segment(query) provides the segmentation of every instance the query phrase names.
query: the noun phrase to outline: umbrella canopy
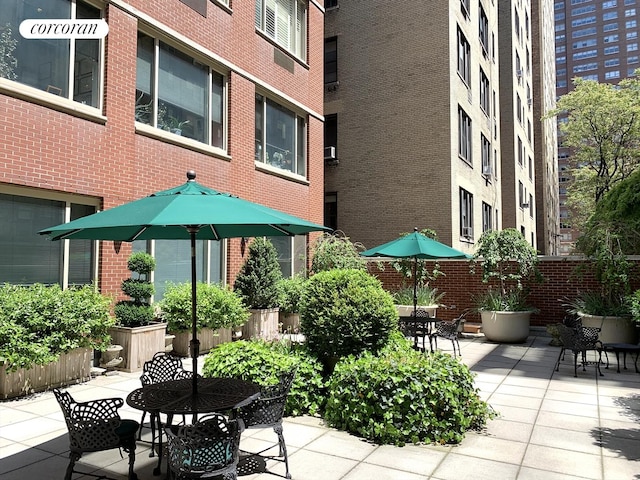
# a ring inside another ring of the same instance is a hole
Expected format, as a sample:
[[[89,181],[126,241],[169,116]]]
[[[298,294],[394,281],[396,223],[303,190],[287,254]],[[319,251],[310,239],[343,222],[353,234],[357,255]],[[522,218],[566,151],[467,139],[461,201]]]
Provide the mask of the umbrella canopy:
[[[443,244],[420,233],[415,227],[413,233],[402,236],[396,239],[376,247],[363,251],[360,255],[368,257],[414,258],[414,262],[413,266],[414,270],[413,274],[414,282],[414,316],[417,309],[417,287],[416,268],[418,259],[467,259],[471,257],[465,253]]]
[[[188,182],[177,187],[155,193],[143,198],[63,224],[42,230],[38,233],[49,236],[53,240],[74,239],[106,240],[131,242],[135,240],[160,239],[182,239],[191,241],[192,299],[192,330],[191,351],[193,362],[193,372],[197,373],[197,358],[199,351],[196,323],[196,271],[195,240],[219,240],[224,238],[270,236],[290,236],[329,229],[325,227],[265,206],[205,187],[195,181],[196,174],[191,170],[187,174]],[[197,390],[197,384],[194,380],[193,391]]]

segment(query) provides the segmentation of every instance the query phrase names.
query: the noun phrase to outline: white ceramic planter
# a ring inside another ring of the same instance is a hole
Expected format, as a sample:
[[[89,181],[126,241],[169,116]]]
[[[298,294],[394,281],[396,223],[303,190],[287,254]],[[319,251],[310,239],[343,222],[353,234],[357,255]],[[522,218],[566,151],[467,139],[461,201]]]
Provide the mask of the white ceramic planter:
[[[582,324],[586,327],[595,327],[602,328],[598,338],[604,343],[627,343],[634,344],[638,343],[638,331],[634,323],[630,318],[622,317],[606,316],[608,317],[589,315],[580,313],[579,315],[582,319]]]
[[[529,335],[531,311],[510,312],[506,311],[481,311],[482,331],[487,339],[494,342],[507,343],[521,343],[525,341]]]

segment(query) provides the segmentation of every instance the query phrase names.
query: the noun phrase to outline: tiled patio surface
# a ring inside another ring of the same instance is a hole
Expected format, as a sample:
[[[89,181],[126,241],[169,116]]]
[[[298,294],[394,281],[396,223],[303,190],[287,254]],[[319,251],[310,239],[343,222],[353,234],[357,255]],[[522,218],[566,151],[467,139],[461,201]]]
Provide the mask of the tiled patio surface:
[[[289,451],[290,469],[294,480],[332,480],[505,479],[584,479],[609,480],[640,479],[640,376],[632,368],[616,373],[615,364],[596,378],[593,365],[574,379],[571,353],[557,371],[552,371],[560,348],[549,346],[549,337],[532,335],[524,345],[499,345],[486,342],[481,335],[460,339],[464,361],[477,374],[476,383],[485,398],[500,415],[490,422],[485,432],[469,433],[459,446],[411,446],[399,447],[373,445],[353,436],[324,426],[321,419],[310,417],[288,418],[284,424],[284,434]],[[67,434],[61,412],[51,392],[35,394],[24,399],[0,402],[0,476],[1,480],[62,479],[67,465]],[[124,397],[139,385],[139,373],[121,373],[111,376],[99,376],[87,383],[70,387],[71,393],[80,400],[114,396]],[[84,455],[79,466],[87,472],[100,472],[117,479],[125,479],[126,461],[113,451]],[[156,458],[148,458],[149,444],[141,441],[137,448],[136,471],[140,480],[158,478],[151,475]],[[248,430],[243,433],[242,448],[253,449],[276,437],[271,430]],[[126,406],[121,409],[122,416],[138,420],[141,413]],[[255,473],[239,477],[245,479],[279,478],[266,473]],[[269,461],[267,467],[275,473],[284,474],[284,465]],[[440,347],[450,347],[450,342],[442,341]]]

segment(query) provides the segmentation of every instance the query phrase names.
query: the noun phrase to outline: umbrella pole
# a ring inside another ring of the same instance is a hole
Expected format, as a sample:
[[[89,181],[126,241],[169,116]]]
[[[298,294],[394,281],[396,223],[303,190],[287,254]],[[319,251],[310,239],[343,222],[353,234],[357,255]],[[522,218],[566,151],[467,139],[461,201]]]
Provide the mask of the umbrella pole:
[[[190,342],[190,348],[192,359],[192,369],[193,373],[192,384],[192,394],[197,395],[197,359],[199,355],[199,345],[200,343],[197,337],[197,317],[196,312],[197,308],[197,293],[196,258],[196,235],[200,228],[195,226],[191,226],[186,228],[190,234],[191,250],[191,266],[192,288],[192,310],[191,314],[192,320],[192,338]]]
[[[414,283],[413,296],[414,318],[417,316],[417,257],[414,257],[413,268],[413,275]]]

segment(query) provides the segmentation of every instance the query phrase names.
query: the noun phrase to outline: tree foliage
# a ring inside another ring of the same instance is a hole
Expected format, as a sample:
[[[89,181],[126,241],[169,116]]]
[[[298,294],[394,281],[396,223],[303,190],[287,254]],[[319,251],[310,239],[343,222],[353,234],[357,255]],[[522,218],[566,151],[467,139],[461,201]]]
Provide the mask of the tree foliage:
[[[561,144],[572,149],[569,159],[570,173],[573,179],[567,190],[568,204],[572,211],[574,226],[580,228],[587,219],[585,212],[592,212],[595,206],[614,185],[631,175],[640,163],[640,80],[634,76],[620,81],[618,85],[607,84],[576,78],[574,82],[574,90],[558,99],[556,110],[551,111],[547,116],[566,115],[567,121],[560,123]]]
[[[358,253],[365,249],[361,244],[351,242],[349,238],[341,232],[336,232],[332,234],[326,233],[317,239],[311,248],[312,252],[311,274],[316,274],[320,272],[335,269],[351,269],[366,270],[366,259],[362,258]]]
[[[280,298],[279,283],[282,278],[277,252],[271,241],[262,237],[257,237],[250,244],[247,258],[234,282],[234,289],[250,309],[265,309],[278,307]]]

